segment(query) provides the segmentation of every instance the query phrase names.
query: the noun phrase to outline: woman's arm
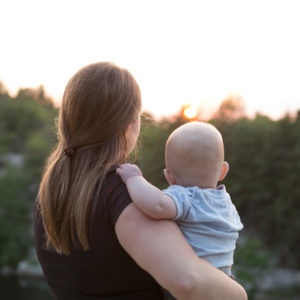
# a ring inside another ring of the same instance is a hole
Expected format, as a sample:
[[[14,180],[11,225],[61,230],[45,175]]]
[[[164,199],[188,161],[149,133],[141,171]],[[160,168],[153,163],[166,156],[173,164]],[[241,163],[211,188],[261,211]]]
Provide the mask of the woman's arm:
[[[118,239],[123,247],[139,266],[152,275],[158,283],[169,291],[179,300],[217,300],[221,299],[226,300],[246,300],[247,296],[243,288],[236,282],[204,260],[199,258],[185,240],[179,228],[174,222],[166,220],[154,220],[144,214],[132,204],[129,204],[120,215],[116,224],[115,228]]]

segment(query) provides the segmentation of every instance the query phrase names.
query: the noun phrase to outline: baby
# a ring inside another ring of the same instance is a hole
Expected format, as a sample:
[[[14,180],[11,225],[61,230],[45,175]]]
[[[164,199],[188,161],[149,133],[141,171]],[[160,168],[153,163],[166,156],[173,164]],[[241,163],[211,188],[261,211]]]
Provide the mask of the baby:
[[[228,275],[232,277],[231,270],[235,246],[239,231],[243,228],[239,215],[226,190],[224,185],[217,186],[217,182],[224,179],[229,169],[229,165],[224,159],[224,149],[222,136],[216,128],[208,123],[198,122],[191,122],[178,127],[170,136],[166,144],[165,155],[166,168],[164,174],[170,186],[165,190],[161,191],[152,185],[144,179],[140,170],[136,165],[123,164],[116,170],[126,185],[132,200],[138,208],[151,217],[157,219],[171,219],[176,221],[187,240],[197,254]]]

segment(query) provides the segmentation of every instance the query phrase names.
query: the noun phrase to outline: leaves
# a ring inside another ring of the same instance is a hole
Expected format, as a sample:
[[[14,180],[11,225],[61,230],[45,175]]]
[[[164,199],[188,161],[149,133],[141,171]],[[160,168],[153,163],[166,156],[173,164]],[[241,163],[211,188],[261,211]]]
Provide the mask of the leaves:
[[[0,266],[5,265],[16,266],[18,262],[26,256],[29,247],[32,243],[31,228],[33,207],[38,187],[44,161],[48,155],[55,140],[54,123],[54,119],[57,114],[57,110],[52,103],[45,95],[42,88],[35,90],[30,89],[20,90],[17,96],[13,98],[8,95],[3,88],[0,88],[0,243],[1,247],[0,252]]]

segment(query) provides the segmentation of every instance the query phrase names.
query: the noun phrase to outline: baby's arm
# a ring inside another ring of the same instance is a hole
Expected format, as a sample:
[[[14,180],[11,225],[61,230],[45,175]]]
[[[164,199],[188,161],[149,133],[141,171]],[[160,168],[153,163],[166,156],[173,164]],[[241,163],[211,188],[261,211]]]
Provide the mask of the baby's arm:
[[[170,196],[166,195],[161,191],[147,181],[145,179],[142,175],[142,173],[139,168],[135,165],[129,164],[122,164],[117,170],[117,174],[119,174],[126,185],[132,200],[136,206],[146,214],[156,219],[172,219],[176,216],[177,212],[176,206],[174,202]]]

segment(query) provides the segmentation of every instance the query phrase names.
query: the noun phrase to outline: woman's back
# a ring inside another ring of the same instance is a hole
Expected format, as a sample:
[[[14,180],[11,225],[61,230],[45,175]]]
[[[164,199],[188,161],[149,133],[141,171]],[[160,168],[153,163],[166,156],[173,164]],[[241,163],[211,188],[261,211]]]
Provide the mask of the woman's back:
[[[90,246],[90,250],[86,251],[79,248],[73,249],[70,255],[61,255],[52,249],[48,250],[45,246],[44,231],[40,213],[37,211],[35,218],[35,234],[37,253],[47,281],[52,290],[58,299],[109,299],[132,300],[136,299],[153,300],[163,299],[159,286],[150,275],[140,268],[121,246],[115,234],[115,224],[120,214],[123,210],[131,201],[125,186],[118,175],[116,175],[115,170],[111,170],[106,177],[102,185],[100,195],[94,199],[97,203],[96,208],[92,216],[91,220],[89,236]]]

